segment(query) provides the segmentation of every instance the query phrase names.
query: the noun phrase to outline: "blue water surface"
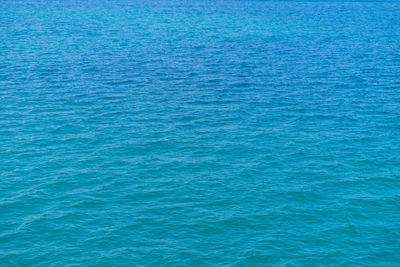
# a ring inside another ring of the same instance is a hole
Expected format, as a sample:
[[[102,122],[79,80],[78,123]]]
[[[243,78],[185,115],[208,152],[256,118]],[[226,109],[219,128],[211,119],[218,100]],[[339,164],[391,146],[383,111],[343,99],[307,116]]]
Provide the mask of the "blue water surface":
[[[2,0],[0,4],[0,266],[400,266],[400,2],[273,2],[236,0],[230,1],[146,1],[100,0],[84,1]]]

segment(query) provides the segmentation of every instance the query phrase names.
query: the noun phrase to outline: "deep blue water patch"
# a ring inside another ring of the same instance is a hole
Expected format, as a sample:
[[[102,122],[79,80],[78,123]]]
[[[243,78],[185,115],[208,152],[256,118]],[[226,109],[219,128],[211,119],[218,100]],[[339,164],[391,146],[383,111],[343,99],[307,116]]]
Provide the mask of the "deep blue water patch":
[[[165,265],[190,266],[260,265],[297,266],[334,265],[399,266],[400,259],[400,3],[374,3],[340,2],[328,3],[240,1],[22,1],[0,2],[0,266],[64,266],[68,265],[99,266]]]

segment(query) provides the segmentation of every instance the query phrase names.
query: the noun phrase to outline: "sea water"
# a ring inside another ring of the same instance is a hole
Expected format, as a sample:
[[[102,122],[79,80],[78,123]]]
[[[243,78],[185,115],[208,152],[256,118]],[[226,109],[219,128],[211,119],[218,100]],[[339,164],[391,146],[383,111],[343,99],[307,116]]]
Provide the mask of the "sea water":
[[[83,1],[3,0],[0,4],[0,266],[368,266],[400,266],[400,2],[276,2],[235,0],[231,1],[141,1],[103,0]]]

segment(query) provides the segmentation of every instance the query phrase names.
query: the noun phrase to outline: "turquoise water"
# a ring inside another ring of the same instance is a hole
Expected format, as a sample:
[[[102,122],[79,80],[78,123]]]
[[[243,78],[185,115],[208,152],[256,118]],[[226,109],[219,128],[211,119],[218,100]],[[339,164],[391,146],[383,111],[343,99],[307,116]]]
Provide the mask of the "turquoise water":
[[[7,1],[0,2],[0,266],[355,266],[400,266],[400,2],[358,3],[329,2],[321,3],[240,1],[49,1]]]

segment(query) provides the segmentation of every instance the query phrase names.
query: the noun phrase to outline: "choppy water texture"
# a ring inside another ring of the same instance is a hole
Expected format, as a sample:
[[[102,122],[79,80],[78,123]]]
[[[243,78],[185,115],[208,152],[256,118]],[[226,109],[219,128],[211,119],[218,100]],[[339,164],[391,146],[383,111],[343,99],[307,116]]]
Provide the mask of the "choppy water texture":
[[[67,266],[76,264],[86,266],[175,266],[267,265],[290,266],[340,265],[347,266],[399,266],[400,260],[400,3],[320,3],[233,1],[220,2],[208,1],[135,2],[131,1],[21,1],[0,2],[0,266]]]

